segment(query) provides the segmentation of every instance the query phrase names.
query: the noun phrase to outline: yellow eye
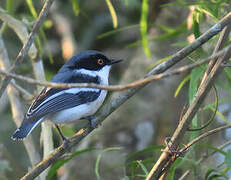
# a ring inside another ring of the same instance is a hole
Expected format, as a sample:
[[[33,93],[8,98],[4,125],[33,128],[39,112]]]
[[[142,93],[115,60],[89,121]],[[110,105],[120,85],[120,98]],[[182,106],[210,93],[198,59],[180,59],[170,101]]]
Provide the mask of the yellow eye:
[[[97,63],[100,65],[103,65],[104,63],[105,62],[101,59],[98,59]]]

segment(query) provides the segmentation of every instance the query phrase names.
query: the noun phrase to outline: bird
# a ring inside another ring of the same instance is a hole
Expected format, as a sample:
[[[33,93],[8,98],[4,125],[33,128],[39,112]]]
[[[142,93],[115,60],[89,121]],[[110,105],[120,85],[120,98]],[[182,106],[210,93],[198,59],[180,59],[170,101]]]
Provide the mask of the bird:
[[[102,105],[105,99],[107,94],[107,90],[103,90],[94,88],[59,88],[45,87],[37,97],[32,103],[25,114],[25,115],[20,127],[15,131],[11,138],[14,140],[21,140],[27,137],[33,130],[37,126],[47,118],[54,123],[63,141],[67,140],[62,133],[59,127],[59,124],[63,124],[72,123],[84,118],[90,120],[90,125],[92,128],[96,128],[91,118]],[[66,62],[60,69],[56,75],[52,78],[50,82],[59,83],[92,83],[100,85],[109,85],[109,77],[111,66],[122,61],[122,59],[117,59],[109,58],[99,51],[95,50],[86,50],[75,55]]]

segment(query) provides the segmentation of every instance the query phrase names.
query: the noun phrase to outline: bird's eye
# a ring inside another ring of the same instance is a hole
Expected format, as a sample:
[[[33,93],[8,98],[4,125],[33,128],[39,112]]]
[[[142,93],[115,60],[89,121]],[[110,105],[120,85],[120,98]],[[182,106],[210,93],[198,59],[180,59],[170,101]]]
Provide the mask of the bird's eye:
[[[99,58],[97,62],[99,65],[103,65],[104,64],[104,60],[100,59]]]

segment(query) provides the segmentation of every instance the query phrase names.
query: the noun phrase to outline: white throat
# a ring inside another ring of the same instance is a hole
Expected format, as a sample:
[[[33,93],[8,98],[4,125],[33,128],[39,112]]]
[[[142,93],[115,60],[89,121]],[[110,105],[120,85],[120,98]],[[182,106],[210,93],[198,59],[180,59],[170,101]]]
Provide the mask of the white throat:
[[[81,69],[77,70],[78,73],[80,73],[95,77],[97,76],[100,77],[100,82],[101,80],[100,84],[103,85],[108,85],[108,82],[110,70],[111,66],[107,65],[105,66],[101,69],[99,71],[95,71],[91,70]]]

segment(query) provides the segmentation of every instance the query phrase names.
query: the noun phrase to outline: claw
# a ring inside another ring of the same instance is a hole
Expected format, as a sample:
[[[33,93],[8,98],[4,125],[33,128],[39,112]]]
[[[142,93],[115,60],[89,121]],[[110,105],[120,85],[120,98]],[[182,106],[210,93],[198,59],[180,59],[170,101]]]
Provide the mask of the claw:
[[[64,146],[65,148],[66,146],[69,141],[62,133],[61,130],[57,124],[55,124],[56,127],[58,131],[60,136],[62,139]]]
[[[95,124],[94,119],[97,118],[93,115],[94,116],[87,116],[86,119],[89,120],[90,126],[90,128],[95,129],[99,126]]]

